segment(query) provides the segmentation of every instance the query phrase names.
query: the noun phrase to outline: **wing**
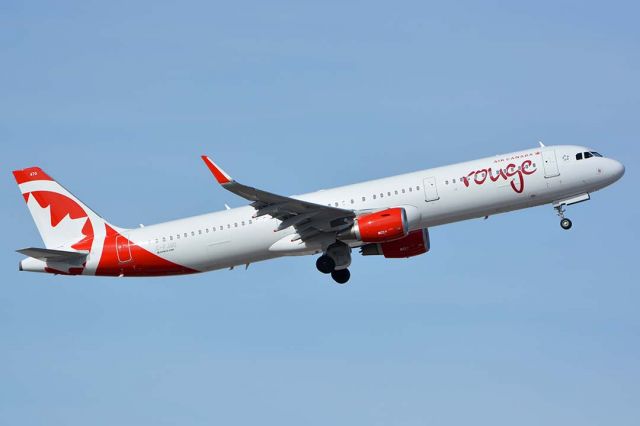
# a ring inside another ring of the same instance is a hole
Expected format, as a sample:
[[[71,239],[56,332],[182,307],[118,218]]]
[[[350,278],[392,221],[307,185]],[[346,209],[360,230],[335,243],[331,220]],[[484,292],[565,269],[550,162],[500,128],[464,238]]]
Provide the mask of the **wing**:
[[[324,232],[339,232],[352,224],[355,217],[354,210],[343,209],[322,205],[294,198],[279,195],[241,184],[233,179],[219,167],[208,156],[202,156],[203,160],[221,186],[231,192],[250,201],[252,206],[257,210],[253,217],[269,215],[282,221],[276,230],[277,231],[293,226],[296,230],[300,239],[305,239]]]

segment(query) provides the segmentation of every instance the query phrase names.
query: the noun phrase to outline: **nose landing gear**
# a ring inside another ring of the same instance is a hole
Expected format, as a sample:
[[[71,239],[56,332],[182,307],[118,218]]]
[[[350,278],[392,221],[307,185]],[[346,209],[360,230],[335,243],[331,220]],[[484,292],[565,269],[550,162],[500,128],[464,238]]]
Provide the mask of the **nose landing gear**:
[[[565,206],[561,204],[561,205],[554,206],[554,208],[561,219],[560,224],[561,228],[565,230],[568,230],[572,228],[572,221],[564,216],[565,211],[564,207]]]
[[[587,201],[590,199],[589,193],[583,193],[569,198],[557,201],[552,204],[558,215],[561,219],[560,223],[561,227],[565,230],[571,229],[572,225],[572,221],[564,216],[565,210],[564,206],[567,206]]]

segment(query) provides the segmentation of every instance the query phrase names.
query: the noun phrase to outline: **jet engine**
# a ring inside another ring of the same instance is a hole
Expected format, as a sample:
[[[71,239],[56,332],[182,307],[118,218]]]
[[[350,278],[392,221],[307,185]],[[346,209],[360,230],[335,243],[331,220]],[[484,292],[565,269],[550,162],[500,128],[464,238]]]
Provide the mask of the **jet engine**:
[[[342,239],[348,239],[360,241],[368,243],[377,243],[391,241],[399,239],[407,235],[409,227],[405,209],[396,207],[372,213],[364,214],[356,218],[351,228],[338,237]]]
[[[382,255],[386,258],[408,258],[428,252],[430,248],[430,242],[428,229],[415,230],[402,238],[387,242],[367,244],[361,247],[361,254],[366,256],[369,255]]]

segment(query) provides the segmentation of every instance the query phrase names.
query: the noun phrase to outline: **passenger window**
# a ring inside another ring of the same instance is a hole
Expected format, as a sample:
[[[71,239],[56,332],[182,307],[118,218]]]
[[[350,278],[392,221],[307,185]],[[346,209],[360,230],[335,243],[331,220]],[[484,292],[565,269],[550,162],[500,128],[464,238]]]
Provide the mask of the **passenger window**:
[[[340,203],[336,202],[334,203],[335,207],[338,207],[340,205],[338,204]]]
[[[209,228],[206,228],[206,233],[209,233]],[[216,229],[214,228],[213,228],[214,230]]]
[[[409,192],[412,192],[412,187],[409,187]]]
[[[245,221],[242,221],[241,224],[243,226],[245,226]]]
[[[373,197],[374,201],[376,199],[376,195],[374,193]]]
[[[400,191],[404,194],[405,193],[405,189],[404,188]]]
[[[416,190],[419,190],[421,188],[418,186],[416,186]]]
[[[398,195],[398,190],[395,190],[394,193],[396,195]]]
[[[383,198],[384,196],[384,194],[382,193],[380,193],[380,198]]]
[[[363,196],[362,199],[363,202],[366,201],[366,197]]]
[[[248,223],[251,224],[252,224],[252,220],[249,220]]]
[[[391,192],[390,191],[386,194],[389,196],[391,196]]]
[[[188,237],[188,233],[186,231],[184,234],[185,239],[186,238]]]
[[[172,242],[173,240],[173,236],[171,236],[169,237]]]
[[[352,199],[350,200],[351,204],[354,204],[354,199]]]
[[[191,235],[194,236],[195,236],[195,232],[193,231],[191,231]]]
[[[162,242],[166,242],[166,237],[162,237]]]

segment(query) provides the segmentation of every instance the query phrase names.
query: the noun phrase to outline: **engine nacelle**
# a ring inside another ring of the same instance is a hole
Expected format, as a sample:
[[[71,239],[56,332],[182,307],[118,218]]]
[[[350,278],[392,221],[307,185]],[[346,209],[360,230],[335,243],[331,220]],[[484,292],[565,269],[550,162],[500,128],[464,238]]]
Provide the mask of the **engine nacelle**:
[[[430,242],[428,229],[415,230],[411,232],[403,238],[387,242],[371,244],[367,244],[361,247],[361,255],[382,255],[386,258],[406,258],[411,257],[425,253],[430,250]]]
[[[370,243],[375,243],[391,241],[399,239],[407,235],[409,227],[405,210],[397,207],[362,215],[357,217],[352,227],[345,233],[339,236],[340,238],[349,239]]]

